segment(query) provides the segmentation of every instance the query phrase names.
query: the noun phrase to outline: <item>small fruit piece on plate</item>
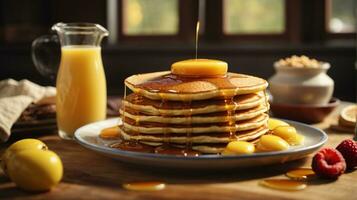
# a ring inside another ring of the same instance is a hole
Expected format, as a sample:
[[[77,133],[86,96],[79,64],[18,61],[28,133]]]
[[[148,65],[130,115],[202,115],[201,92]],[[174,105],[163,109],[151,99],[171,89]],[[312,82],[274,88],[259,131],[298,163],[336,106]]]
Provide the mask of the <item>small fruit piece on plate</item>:
[[[283,139],[278,136],[272,135],[265,135],[261,136],[256,146],[257,150],[260,151],[264,152],[271,151],[280,151],[285,150],[289,148],[289,144]]]
[[[5,173],[6,174],[7,173],[6,164],[8,159],[12,156],[18,152],[25,150],[33,149],[46,150],[49,148],[41,141],[36,139],[32,139],[30,138],[28,139],[23,139],[18,141],[14,143],[9,147],[7,149],[4,153],[1,158],[1,167]]]
[[[229,142],[225,149],[222,153],[222,155],[237,155],[250,154],[254,153],[255,149],[255,147],[252,143],[243,141],[231,141],[233,142]]]
[[[357,105],[351,105],[342,109],[341,114],[340,112],[339,123],[340,125],[350,127],[354,127],[356,123],[357,111]]]
[[[198,77],[196,76],[223,76],[227,73],[228,69],[228,65],[226,62],[218,60],[206,59],[189,59],[187,60],[179,61],[172,64],[171,69],[171,73],[177,75]]]
[[[350,139],[345,139],[347,140],[342,141],[336,148],[342,155],[344,158],[348,169],[352,169],[357,166],[357,143],[354,141]]]
[[[289,126],[289,124],[281,120],[276,119],[272,118],[269,118],[268,122],[268,126],[269,130],[273,130],[278,127],[283,126]]]
[[[118,139],[120,136],[120,130],[118,126],[114,126],[116,127],[111,127],[103,129],[100,133],[99,136],[100,138],[109,140],[112,139]]]
[[[9,158],[7,162],[7,170],[9,178],[19,187],[27,191],[47,191],[59,183],[62,177],[63,173],[63,168],[61,160],[54,152],[47,150],[31,149],[26,150],[18,152]]]
[[[335,179],[345,172],[346,168],[346,163],[343,157],[340,152],[335,149],[331,148],[323,148],[314,155],[312,162],[312,168],[316,175],[324,178],[328,178]]]
[[[272,134],[280,137],[286,141],[291,145],[293,146],[297,145],[301,145],[304,141],[304,136],[297,133],[296,129],[294,127],[290,126],[277,126],[272,132]]]

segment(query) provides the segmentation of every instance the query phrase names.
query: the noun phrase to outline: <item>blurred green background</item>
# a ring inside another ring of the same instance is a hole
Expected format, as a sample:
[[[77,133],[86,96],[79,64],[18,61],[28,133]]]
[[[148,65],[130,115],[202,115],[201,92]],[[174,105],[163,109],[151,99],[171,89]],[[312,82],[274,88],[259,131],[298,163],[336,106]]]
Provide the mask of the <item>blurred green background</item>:
[[[285,0],[224,0],[224,31],[229,34],[280,33],[284,32],[285,28]],[[123,4],[124,8],[124,33],[128,35],[171,34],[176,34],[178,31],[178,0],[124,0]],[[328,27],[331,32],[352,32],[355,28],[354,16],[355,0],[331,0],[330,11],[331,15],[329,20]]]
[[[124,12],[124,25],[123,30],[125,34],[130,35],[140,35],[163,34],[176,34],[178,31],[178,21],[179,17],[178,10],[178,0],[123,0]]]

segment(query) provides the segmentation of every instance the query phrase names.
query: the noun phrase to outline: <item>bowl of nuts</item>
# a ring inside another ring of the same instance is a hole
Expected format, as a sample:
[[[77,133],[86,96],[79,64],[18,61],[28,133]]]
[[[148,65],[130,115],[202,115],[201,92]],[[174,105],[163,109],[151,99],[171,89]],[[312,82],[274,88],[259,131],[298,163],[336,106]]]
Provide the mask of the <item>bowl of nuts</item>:
[[[281,59],[273,64],[276,72],[269,80],[269,89],[275,103],[293,104],[312,105],[323,105],[328,104],[332,97],[334,86],[334,82],[326,73],[330,67],[330,63],[319,61],[312,59],[306,56],[297,56],[295,55],[284,59]]]

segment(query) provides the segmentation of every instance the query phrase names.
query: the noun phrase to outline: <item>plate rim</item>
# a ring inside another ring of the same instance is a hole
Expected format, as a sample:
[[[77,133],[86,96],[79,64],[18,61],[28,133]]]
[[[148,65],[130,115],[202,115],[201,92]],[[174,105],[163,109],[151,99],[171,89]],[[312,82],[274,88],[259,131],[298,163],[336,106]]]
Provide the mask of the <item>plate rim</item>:
[[[320,129],[304,123],[285,119],[275,118],[281,120],[307,128],[312,129],[316,132],[320,133],[321,138],[316,144],[304,147],[282,151],[260,152],[252,154],[240,155],[226,155],[224,156],[215,154],[213,155],[201,155],[196,157],[188,156],[188,157],[176,155],[159,154],[139,152],[121,150],[95,144],[91,144],[87,142],[81,137],[79,136],[81,131],[86,128],[95,124],[117,120],[121,120],[120,116],[115,118],[111,118],[104,120],[99,121],[88,124],[81,127],[75,131],[74,138],[79,144],[89,149],[94,151],[117,156],[134,157],[157,159],[166,160],[170,159],[177,160],[210,160],[215,159],[223,160],[242,159],[246,159],[266,157],[284,156],[297,153],[302,153],[307,152],[311,150],[316,149],[324,145],[328,139],[328,135],[324,131]]]

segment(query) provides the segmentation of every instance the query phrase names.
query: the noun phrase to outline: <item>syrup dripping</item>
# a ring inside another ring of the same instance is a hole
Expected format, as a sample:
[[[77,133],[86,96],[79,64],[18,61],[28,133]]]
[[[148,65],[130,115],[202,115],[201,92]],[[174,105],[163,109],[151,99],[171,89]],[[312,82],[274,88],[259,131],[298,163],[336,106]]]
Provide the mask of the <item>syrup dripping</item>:
[[[233,107],[232,106],[234,102],[234,97],[230,97],[225,99],[225,106],[227,110],[227,115],[229,130],[230,138],[231,142],[232,140],[236,140],[236,126],[235,113],[235,108]]]
[[[165,124],[163,124],[164,128],[163,126],[163,136],[164,134],[163,142],[164,144],[162,145],[167,146],[169,145],[168,129],[167,125]],[[165,108],[166,101],[163,97],[161,100],[159,111],[160,109],[161,111],[164,106]],[[160,112],[160,116],[162,117],[166,117],[167,116],[166,113],[162,112]]]
[[[166,185],[165,183],[161,182],[149,181],[151,182],[140,182],[126,183],[122,185],[122,187],[128,190],[141,191],[157,191],[165,189]]]
[[[163,93],[172,93],[172,87],[179,85],[183,83],[187,83],[194,82],[199,80],[200,81],[208,82],[214,85],[218,88],[223,89],[236,89],[237,85],[232,83],[230,79],[240,79],[244,80],[247,76],[239,74],[232,74],[228,73],[224,76],[201,77],[194,77],[180,76],[173,74],[169,74],[150,80],[147,81],[143,83],[136,85],[139,89],[141,89],[158,92],[159,91]],[[180,89],[176,89],[175,93],[186,93]],[[261,82],[256,84],[257,86],[261,84],[265,84],[265,82]],[[242,85],[241,88],[245,87],[246,86]]]
[[[274,189],[283,190],[287,190],[294,191],[306,189],[307,185],[305,182],[295,180],[281,179],[266,179],[261,181],[260,180],[259,184],[266,187]]]
[[[199,35],[200,23],[201,22],[197,21],[196,27],[196,31],[195,46],[195,57],[197,61],[198,55],[198,41]]]
[[[187,152],[190,152],[192,149],[192,143],[191,139],[192,131],[192,115],[193,109],[191,107],[191,101],[186,101],[185,103],[184,101],[185,108],[189,109],[189,111],[187,115],[186,116],[187,120],[186,127],[186,138],[187,138],[186,142],[186,146],[185,148]],[[185,153],[184,154],[186,157]]]
[[[314,172],[311,168],[299,168],[290,171],[285,174],[288,177],[294,180],[307,180],[316,177],[315,173]]]
[[[123,125],[125,121],[126,106],[125,102],[123,102],[123,114],[121,114],[122,121]],[[123,101],[126,101],[127,99],[127,87],[124,81],[124,96]]]
[[[133,109],[133,110],[135,117],[135,125],[138,126],[140,125],[140,112],[135,109]],[[140,95],[136,95],[135,97],[134,95],[133,104],[139,104],[143,101],[143,97]]]

